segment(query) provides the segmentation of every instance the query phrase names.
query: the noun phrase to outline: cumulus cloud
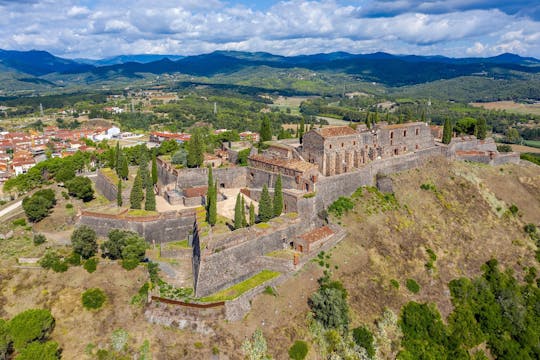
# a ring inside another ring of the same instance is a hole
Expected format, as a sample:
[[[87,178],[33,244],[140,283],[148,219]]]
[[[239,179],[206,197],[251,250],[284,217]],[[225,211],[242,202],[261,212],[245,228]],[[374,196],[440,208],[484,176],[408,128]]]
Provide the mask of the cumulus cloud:
[[[0,0],[0,10],[5,15],[0,18],[0,48],[15,49],[41,48],[66,57],[101,57],[119,54],[153,53],[197,54],[220,49],[270,52],[288,55],[336,51],[363,52],[384,51],[394,53],[440,54],[452,56],[475,55],[491,55],[504,51],[514,51],[523,55],[540,56],[540,22],[529,16],[524,16],[525,5],[535,8],[537,3],[518,0],[510,2],[479,0],[367,0],[363,2],[340,0],[300,0],[278,1],[264,9],[232,1],[208,0],[164,0],[157,2],[120,0],[114,1],[97,0],[83,5],[75,0],[30,0],[18,1]]]

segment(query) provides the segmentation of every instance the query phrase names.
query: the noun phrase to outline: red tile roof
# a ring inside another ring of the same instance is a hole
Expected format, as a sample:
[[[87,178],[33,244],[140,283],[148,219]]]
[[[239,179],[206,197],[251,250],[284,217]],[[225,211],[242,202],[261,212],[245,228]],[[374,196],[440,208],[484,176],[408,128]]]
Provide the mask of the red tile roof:
[[[304,240],[309,243],[312,243],[329,237],[333,235],[334,233],[328,226],[325,226],[318,228],[306,233],[300,235],[300,238]]]
[[[188,188],[183,190],[184,196],[188,198],[198,197],[206,195],[208,188],[207,186],[199,186],[201,187],[196,187]]]
[[[333,137],[346,136],[353,135],[357,134],[356,130],[355,130],[348,126],[337,126],[333,127],[327,127],[314,130],[317,131],[322,137],[326,138]]]

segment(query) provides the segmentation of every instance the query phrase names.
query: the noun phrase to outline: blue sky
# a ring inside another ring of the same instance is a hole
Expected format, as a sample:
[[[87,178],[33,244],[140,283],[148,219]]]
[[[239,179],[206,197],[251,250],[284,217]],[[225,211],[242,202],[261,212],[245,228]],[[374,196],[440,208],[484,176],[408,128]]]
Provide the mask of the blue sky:
[[[343,51],[354,53],[367,53],[382,51],[398,54],[443,55],[455,57],[488,56],[509,52],[540,58],[540,0],[355,0],[293,0],[289,1],[205,0],[82,0],[0,0],[0,48],[14,50],[40,49],[49,51],[55,55],[72,58],[80,57],[100,58],[122,54],[150,53],[191,55],[220,50],[263,51],[285,55],[310,54],[322,52]]]

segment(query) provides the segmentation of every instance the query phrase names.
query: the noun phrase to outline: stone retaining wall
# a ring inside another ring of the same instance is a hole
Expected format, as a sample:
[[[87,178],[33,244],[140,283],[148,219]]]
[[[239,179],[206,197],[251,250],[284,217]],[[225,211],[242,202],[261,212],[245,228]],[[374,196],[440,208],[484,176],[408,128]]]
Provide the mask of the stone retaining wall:
[[[86,211],[82,211],[79,220],[79,224],[84,224],[94,229],[99,236],[107,236],[110,230],[115,229],[122,229],[136,232],[142,236],[149,242],[162,243],[186,239],[188,235],[191,231],[196,218],[194,212],[175,212],[163,213],[155,216],[139,217],[130,217],[125,214],[115,215],[96,213]]]

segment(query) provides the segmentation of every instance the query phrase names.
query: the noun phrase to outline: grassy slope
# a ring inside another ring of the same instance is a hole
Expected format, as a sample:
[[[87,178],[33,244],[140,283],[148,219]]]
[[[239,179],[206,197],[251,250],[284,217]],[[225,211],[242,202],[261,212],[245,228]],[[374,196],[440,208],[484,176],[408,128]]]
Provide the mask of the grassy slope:
[[[340,219],[351,235],[331,251],[331,263],[340,266],[333,273],[344,282],[349,292],[349,302],[353,312],[353,325],[364,323],[372,324],[386,306],[397,312],[405,302],[412,300],[436,302],[444,316],[451,310],[447,281],[460,276],[472,276],[480,273],[480,265],[493,256],[498,258],[502,266],[513,268],[518,276],[522,278],[522,267],[534,265],[533,246],[522,231],[523,222],[540,222],[540,167],[510,165],[499,167],[490,167],[464,163],[449,164],[441,160],[428,165],[420,170],[413,170],[393,176],[399,209],[367,215],[365,211],[372,195],[367,192],[359,200],[354,212]],[[141,308],[129,305],[129,300],[137,291],[145,277],[142,267],[130,273],[115,265],[99,264],[96,274],[88,274],[81,268],[74,268],[63,274],[20,269],[0,269],[0,316],[7,317],[29,307],[50,307],[58,322],[53,337],[64,349],[64,358],[82,358],[86,343],[105,343],[113,330],[122,327],[131,334],[133,346],[139,346],[145,338],[150,340],[154,358],[210,359],[212,346],[216,345],[222,354],[234,359],[240,357],[239,349],[242,341],[258,327],[263,329],[272,355],[277,359],[286,359],[289,346],[297,339],[311,340],[306,328],[307,298],[317,287],[316,279],[321,275],[320,266],[311,263],[277,289],[279,296],[261,295],[254,299],[252,312],[240,322],[216,324],[216,335],[211,336],[170,329],[145,323]],[[79,295],[88,287],[102,287],[110,298],[108,306],[94,314],[82,309]],[[514,203],[520,208],[521,217],[498,216],[496,207]],[[434,250],[438,258],[432,274],[425,269],[427,247]],[[421,286],[420,292],[413,296],[404,286],[406,278],[414,278]],[[441,194],[420,189],[420,184],[430,182]],[[398,291],[390,286],[390,279],[397,279],[401,285]],[[203,345],[200,350],[193,345],[199,340]],[[317,358],[311,349],[309,359]],[[72,334],[85,333],[84,339]]]

